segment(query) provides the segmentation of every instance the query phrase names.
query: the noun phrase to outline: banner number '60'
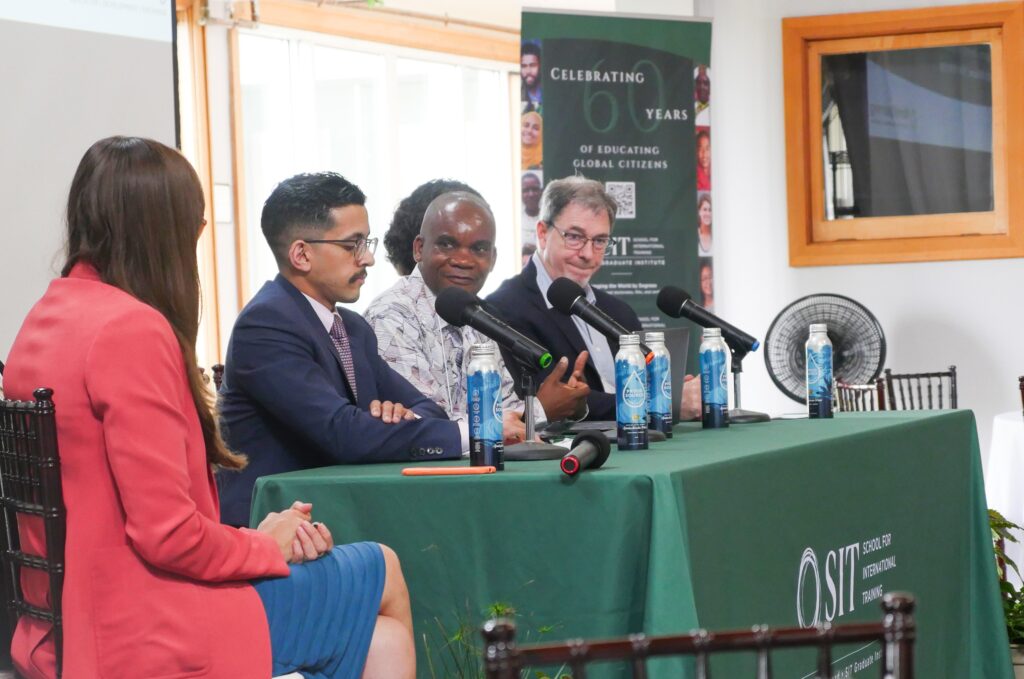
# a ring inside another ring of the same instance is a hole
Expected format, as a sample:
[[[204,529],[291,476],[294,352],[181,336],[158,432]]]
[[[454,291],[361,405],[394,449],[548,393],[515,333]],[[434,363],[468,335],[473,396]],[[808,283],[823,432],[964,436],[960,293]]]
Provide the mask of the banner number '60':
[[[599,89],[593,81],[587,81],[584,88],[583,101],[583,114],[588,127],[594,132],[602,134],[608,133],[618,125],[620,114],[620,99],[609,89]],[[645,133],[654,131],[659,127],[662,121],[658,119],[647,121],[642,117],[642,110],[638,113],[636,98],[636,83],[630,81],[626,86],[626,107],[636,129]],[[655,106],[660,109],[665,107],[664,81],[660,69],[651,60],[643,59],[634,63],[631,71],[635,72],[647,67],[651,70],[651,86],[655,88],[657,100]],[[600,71],[604,58],[594,64],[592,71]],[[604,124],[599,124],[598,119],[604,119]],[[646,77],[643,85],[647,85]]]

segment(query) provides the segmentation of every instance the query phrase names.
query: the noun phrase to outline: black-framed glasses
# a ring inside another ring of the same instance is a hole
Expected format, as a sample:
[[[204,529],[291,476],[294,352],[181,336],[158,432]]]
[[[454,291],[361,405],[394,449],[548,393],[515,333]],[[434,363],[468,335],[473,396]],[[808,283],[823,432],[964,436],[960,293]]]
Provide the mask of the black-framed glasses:
[[[305,239],[304,242],[309,243],[325,243],[337,245],[343,248],[353,255],[355,259],[359,259],[366,255],[367,252],[374,255],[379,239],[377,238],[364,238],[361,237],[352,239]]]
[[[600,253],[605,252],[608,247],[616,245],[616,239],[609,236],[598,236],[593,238],[589,238],[581,234],[570,231],[564,231],[560,229],[551,222],[545,222],[548,227],[559,233],[562,237],[567,248],[574,251],[581,250],[586,246],[587,242],[591,242],[594,251]]]

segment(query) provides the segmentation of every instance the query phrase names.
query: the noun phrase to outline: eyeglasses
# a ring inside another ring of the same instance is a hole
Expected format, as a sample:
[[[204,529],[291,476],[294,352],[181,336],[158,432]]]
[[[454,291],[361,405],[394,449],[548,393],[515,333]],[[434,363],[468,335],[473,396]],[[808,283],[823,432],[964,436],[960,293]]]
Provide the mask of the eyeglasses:
[[[310,243],[327,243],[337,245],[343,248],[353,255],[354,259],[359,259],[365,256],[368,251],[371,255],[375,252],[379,239],[375,237],[373,238],[364,238],[361,237],[353,239],[308,239],[303,242]]]
[[[606,251],[609,246],[614,246],[617,240],[609,236],[599,236],[592,238],[587,237],[575,232],[567,232],[560,229],[551,222],[545,222],[546,225],[560,234],[564,241],[567,248],[574,251],[581,250],[586,246],[587,242],[591,242],[594,251],[598,253],[602,253]]]

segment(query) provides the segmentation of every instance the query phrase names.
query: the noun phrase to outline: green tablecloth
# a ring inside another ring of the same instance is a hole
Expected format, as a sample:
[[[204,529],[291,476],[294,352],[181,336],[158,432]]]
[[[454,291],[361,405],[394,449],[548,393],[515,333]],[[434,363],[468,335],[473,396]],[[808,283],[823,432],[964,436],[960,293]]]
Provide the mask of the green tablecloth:
[[[476,631],[490,604],[501,602],[517,609],[521,641],[685,632],[696,627],[723,629],[762,623],[776,626],[880,619],[880,593],[906,589],[918,598],[917,676],[927,679],[1012,678],[992,553],[974,418],[970,411],[847,414],[825,421],[790,420],[705,431],[691,425],[677,425],[674,438],[642,452],[614,452],[604,467],[569,480],[554,462],[507,463],[505,472],[485,476],[401,477],[399,464],[323,468],[263,478],[257,484],[253,521],[298,499],[314,503],[315,517],[329,524],[337,542],[375,540],[392,546],[400,556],[412,596],[421,677],[460,676],[442,646],[462,623]],[[878,677],[877,645],[837,650],[833,669],[841,677]],[[814,671],[812,655],[789,652],[775,657],[776,677],[802,677]],[[753,676],[753,657],[728,656],[713,667],[716,676]]]

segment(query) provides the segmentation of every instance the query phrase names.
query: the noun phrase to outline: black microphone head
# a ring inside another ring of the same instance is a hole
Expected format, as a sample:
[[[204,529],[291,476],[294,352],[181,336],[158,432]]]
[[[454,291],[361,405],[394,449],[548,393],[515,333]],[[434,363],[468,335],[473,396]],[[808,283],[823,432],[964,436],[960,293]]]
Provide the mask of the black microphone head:
[[[675,318],[680,317],[680,310],[685,302],[692,299],[691,295],[680,288],[673,286],[666,286],[659,291],[656,302],[658,308],[665,314]]]
[[[585,294],[581,286],[572,279],[561,277],[554,280],[547,290],[547,300],[555,309],[566,315],[571,315],[573,303]]]
[[[571,448],[575,448],[580,444],[586,442],[590,442],[597,448],[598,452],[597,456],[589,466],[590,469],[596,469],[602,466],[608,458],[610,454],[610,443],[608,438],[602,431],[596,430],[580,432],[574,439]]]
[[[457,326],[462,326],[466,324],[465,312],[469,307],[480,304],[480,300],[474,295],[461,288],[452,286],[441,291],[438,295],[435,302],[435,309],[439,316],[448,323]]]

